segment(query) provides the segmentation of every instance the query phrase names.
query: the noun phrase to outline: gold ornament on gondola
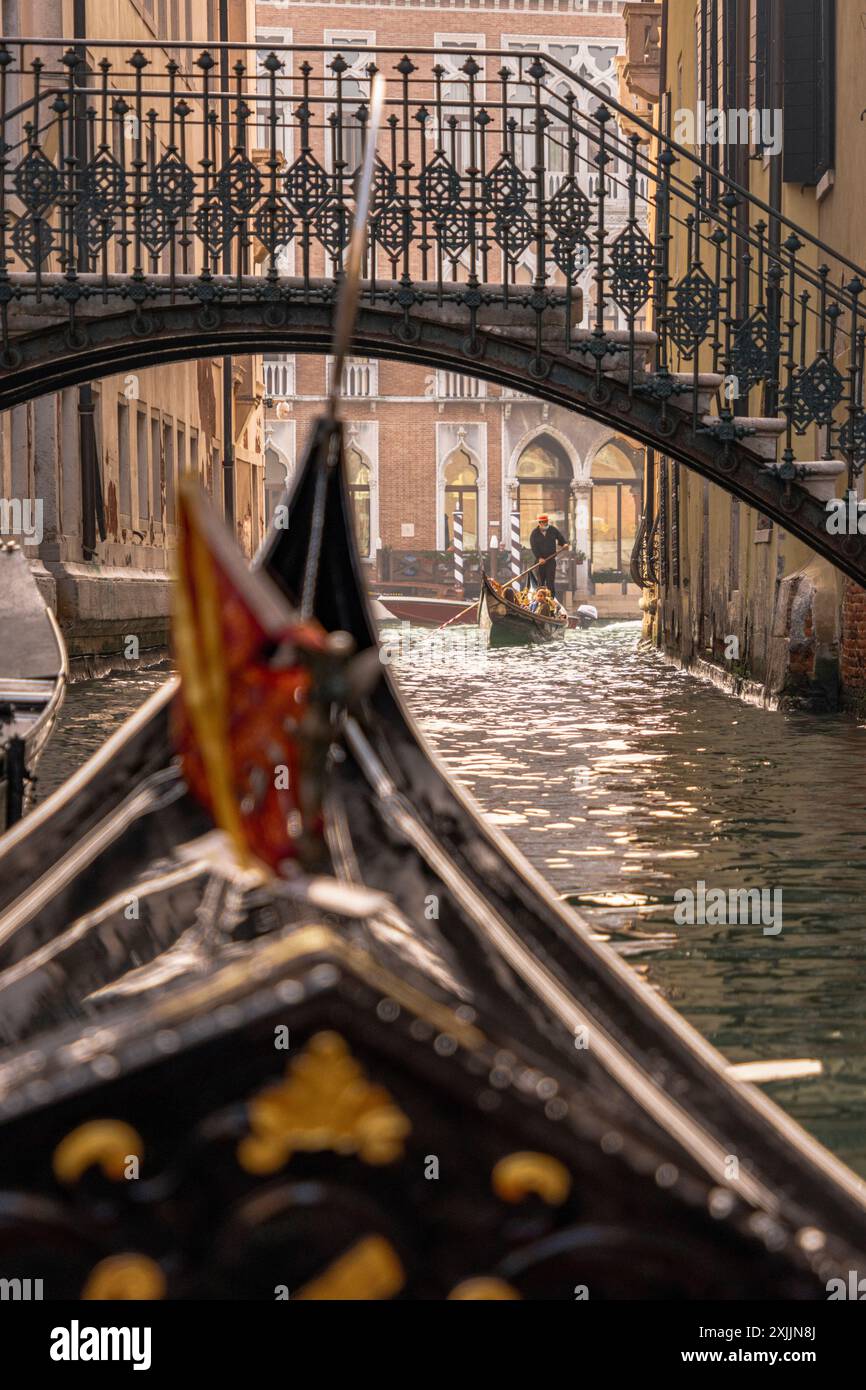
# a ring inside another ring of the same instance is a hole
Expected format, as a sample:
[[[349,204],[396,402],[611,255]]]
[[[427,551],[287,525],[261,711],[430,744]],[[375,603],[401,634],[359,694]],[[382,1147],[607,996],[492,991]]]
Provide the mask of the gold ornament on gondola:
[[[326,1032],[315,1035],[297,1060],[289,1066],[284,1080],[263,1090],[248,1103],[251,1134],[238,1145],[238,1162],[246,1171],[259,1175],[277,1172],[297,1151],[316,1152],[328,1150],[340,1154],[352,1154],[371,1165],[389,1164],[404,1154],[404,1140],[411,1131],[410,1122],[383,1087],[371,1083],[339,1034]]]
[[[84,1123],[69,1133],[55,1149],[52,1162],[54,1174],[58,1181],[66,1185],[77,1183],[88,1168],[98,1165],[108,1180],[117,1181],[124,1177],[127,1162],[130,1157],[141,1158],[144,1150],[143,1141],[135,1129],[123,1121],[102,1119]]]
[[[556,1158],[543,1153],[524,1151],[510,1154],[497,1162],[491,1176],[491,1184],[496,1195],[506,1202],[517,1203],[534,1194],[541,1197],[548,1205],[557,1206],[565,1202],[571,1189],[571,1177],[564,1165]]]
[[[89,1275],[81,1295],[84,1300],[125,1300],[150,1301],[164,1299],[166,1291],[166,1279],[161,1267],[149,1257],[138,1253],[125,1253],[106,1258],[96,1265]]]
[[[332,1301],[379,1300],[391,1298],[401,1290],[405,1283],[405,1273],[400,1260],[392,1245],[383,1236],[369,1236],[362,1239],[337,1259],[320,1275],[301,1288],[294,1299],[308,1301]]]
[[[505,1281],[494,1277],[481,1276],[465,1280],[456,1286],[448,1295],[448,1301],[490,1301],[521,1300],[521,1294]]]

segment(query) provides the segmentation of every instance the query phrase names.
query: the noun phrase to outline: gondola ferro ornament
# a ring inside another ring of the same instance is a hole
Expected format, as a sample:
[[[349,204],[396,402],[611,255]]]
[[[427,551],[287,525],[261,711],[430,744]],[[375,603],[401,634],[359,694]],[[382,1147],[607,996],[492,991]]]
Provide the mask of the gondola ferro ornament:
[[[175,738],[190,789],[227,835],[242,866],[263,862],[274,873],[285,874],[297,859],[309,870],[324,863],[321,806],[326,761],[335,709],[346,703],[353,686],[365,692],[378,673],[372,661],[361,658],[350,681],[345,669],[356,648],[350,634],[338,630],[327,634],[312,615],[319,576],[328,478],[342,462],[343,439],[337,416],[343,362],[350,345],[357,309],[367,219],[374,172],[376,140],[384,102],[384,82],[380,74],[372,80],[367,142],[357,197],[356,216],[336,308],[332,384],[325,417],[315,435],[313,450],[318,465],[309,547],[300,595],[300,617],[294,615],[265,572],[251,572],[201,493],[189,485],[182,489],[173,647],[182,685],[174,704]]]

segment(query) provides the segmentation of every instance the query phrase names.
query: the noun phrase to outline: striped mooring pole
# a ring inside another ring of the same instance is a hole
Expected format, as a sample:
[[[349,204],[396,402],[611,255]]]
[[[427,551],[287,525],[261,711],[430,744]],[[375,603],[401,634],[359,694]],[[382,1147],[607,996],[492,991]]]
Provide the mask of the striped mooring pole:
[[[454,572],[455,584],[462,594],[464,590],[464,540],[463,523],[464,515],[462,510],[457,510],[452,513],[452,527],[454,558]]]
[[[519,510],[513,510],[511,514],[510,543],[510,554],[511,572],[513,577],[517,576],[521,571],[520,515]]]

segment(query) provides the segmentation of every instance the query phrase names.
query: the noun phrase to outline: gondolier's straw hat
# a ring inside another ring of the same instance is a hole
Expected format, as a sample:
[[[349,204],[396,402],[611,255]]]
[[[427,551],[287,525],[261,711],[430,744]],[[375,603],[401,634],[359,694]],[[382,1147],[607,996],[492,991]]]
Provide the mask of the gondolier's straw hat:
[[[543,514],[538,517],[539,524],[544,524],[548,523],[549,519],[546,514]]]

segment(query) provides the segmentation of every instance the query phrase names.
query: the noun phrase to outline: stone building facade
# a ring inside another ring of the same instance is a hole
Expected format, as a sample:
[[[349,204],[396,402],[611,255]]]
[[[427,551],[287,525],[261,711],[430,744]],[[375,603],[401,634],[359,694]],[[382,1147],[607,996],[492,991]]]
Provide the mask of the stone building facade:
[[[41,537],[26,546],[42,588],[57,612],[75,670],[93,670],[131,651],[162,653],[167,642],[178,480],[184,473],[196,474],[225,512],[224,461],[227,455],[224,422],[231,418],[232,503],[238,539],[248,555],[256,549],[264,529],[264,447],[261,358],[208,359],[126,373],[34,400],[0,416],[0,495],[9,503],[39,504]],[[117,60],[117,50],[100,49],[100,43],[121,38],[131,54],[136,44],[173,38],[204,43],[220,36],[216,0],[200,6],[163,0],[76,0],[2,0],[2,33],[58,38],[56,56],[81,32],[85,33],[88,64],[94,70],[105,53]],[[229,0],[229,39],[244,42],[254,31],[253,6],[245,0]],[[26,98],[26,91],[9,91],[9,105]],[[191,147],[187,156],[194,164],[198,151]],[[87,453],[95,445],[95,462]]]
[[[744,144],[694,146],[696,152],[811,235],[862,266],[866,260],[862,214],[863,108],[862,72],[866,56],[866,30],[856,6],[824,0],[675,0],[629,7],[635,23],[652,13],[658,37],[653,53],[639,55],[627,77],[656,98],[655,121],[673,129],[678,114],[708,107],[766,110],[780,123],[783,137],[779,151]],[[710,663],[763,699],[821,709],[866,705],[866,634],[862,621],[863,592],[784,529],[676,463],[658,459],[654,472],[655,515],[666,520],[660,531],[660,585],[647,599],[647,635],[688,666]],[[825,430],[813,425],[794,441],[798,462],[829,459]],[[683,229],[674,229],[671,276],[682,276],[689,260]],[[850,280],[850,271],[814,250],[815,266],[826,258],[833,280]],[[833,364],[846,377],[851,363],[843,347]],[[768,414],[755,391],[746,415]],[[814,357],[818,344],[809,341],[806,357]],[[847,482],[840,464],[839,493]]]

